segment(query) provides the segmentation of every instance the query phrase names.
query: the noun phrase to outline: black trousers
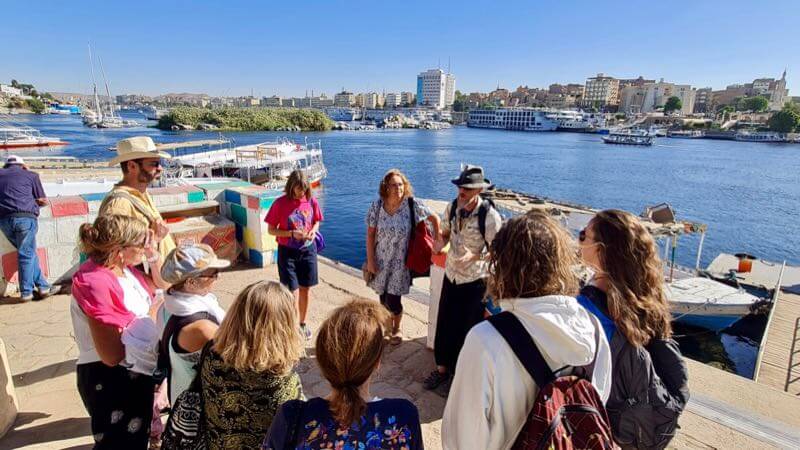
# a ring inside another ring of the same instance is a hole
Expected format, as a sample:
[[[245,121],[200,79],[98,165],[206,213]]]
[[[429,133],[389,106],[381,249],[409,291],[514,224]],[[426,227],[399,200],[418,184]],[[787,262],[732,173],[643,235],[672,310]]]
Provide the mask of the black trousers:
[[[438,311],[436,333],[434,343],[434,353],[436,364],[447,368],[449,372],[454,372],[458,358],[460,352],[467,334],[472,327],[484,319],[484,306],[483,302],[486,286],[484,280],[478,280],[463,284],[455,284],[445,276],[443,282]]]
[[[120,366],[110,367],[100,362],[77,365],[77,380],[78,390],[91,419],[91,427],[96,449],[133,449],[146,450],[149,446],[149,438],[152,415],[155,384],[152,377],[132,372]]]
[[[403,313],[403,308],[401,300],[401,296],[385,293],[379,296],[381,304],[394,315],[399,315]]]

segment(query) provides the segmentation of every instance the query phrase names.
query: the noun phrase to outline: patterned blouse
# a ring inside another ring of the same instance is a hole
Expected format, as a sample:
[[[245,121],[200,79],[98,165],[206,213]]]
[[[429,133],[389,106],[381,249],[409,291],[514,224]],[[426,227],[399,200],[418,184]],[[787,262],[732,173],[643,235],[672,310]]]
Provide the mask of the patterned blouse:
[[[380,199],[373,202],[366,216],[367,227],[376,228],[376,244],[375,255],[378,272],[369,286],[379,294],[403,295],[408,294],[411,283],[411,277],[409,271],[405,266],[408,243],[411,231],[410,226],[410,209],[406,198],[394,214],[387,213],[383,207],[383,203]],[[420,200],[414,199],[414,212],[417,223],[423,221],[433,213]]]
[[[249,371],[239,372],[227,365],[217,353],[212,350],[208,354],[201,368],[205,414],[203,427],[204,439],[209,449],[246,449],[259,448],[279,406],[286,401],[303,398],[302,389],[299,376],[293,372],[286,376],[277,376],[267,373],[261,373]]]
[[[301,450],[333,449],[340,450],[424,450],[418,411],[412,403],[404,399],[385,399],[368,402],[366,412],[354,425],[344,428],[332,417],[328,401],[321,398],[313,398],[306,402],[298,401],[288,402],[281,407],[263,443],[262,450],[282,450],[286,448],[294,448]]]

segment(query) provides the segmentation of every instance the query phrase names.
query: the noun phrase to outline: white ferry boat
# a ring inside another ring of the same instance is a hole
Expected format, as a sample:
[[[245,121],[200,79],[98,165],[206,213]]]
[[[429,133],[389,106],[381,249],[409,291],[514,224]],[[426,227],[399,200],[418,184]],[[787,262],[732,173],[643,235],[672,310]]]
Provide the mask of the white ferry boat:
[[[705,132],[701,130],[673,130],[667,132],[667,137],[671,138],[688,139],[693,139],[702,138],[705,136]]]
[[[604,143],[611,144],[634,145],[648,146],[653,144],[654,136],[645,130],[629,129],[615,131],[601,137]]]
[[[602,115],[577,111],[560,110],[550,114],[550,117],[559,123],[557,130],[569,132],[591,132],[596,130],[603,126],[605,122]]]
[[[145,106],[141,108],[140,107],[139,112],[144,115],[147,120],[157,121],[162,117],[167,114],[168,114],[169,110],[152,106]]]
[[[786,142],[785,137],[779,133],[768,131],[763,132],[753,131],[740,131],[733,137],[738,141],[758,142],[777,143]]]
[[[55,147],[69,144],[63,141],[59,138],[43,136],[39,130],[31,127],[24,127],[8,126],[0,128],[0,149],[7,150],[37,147]]]
[[[544,111],[532,108],[499,108],[492,110],[487,109],[473,110],[469,111],[469,118],[467,123],[468,127],[514,130],[525,131],[555,131],[560,123]]]

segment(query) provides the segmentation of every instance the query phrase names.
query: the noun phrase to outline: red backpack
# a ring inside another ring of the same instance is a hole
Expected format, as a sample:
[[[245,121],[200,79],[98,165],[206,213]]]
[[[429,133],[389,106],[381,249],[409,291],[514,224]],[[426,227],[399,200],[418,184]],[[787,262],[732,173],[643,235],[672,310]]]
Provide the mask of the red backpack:
[[[506,341],[539,388],[535,402],[521,431],[511,449],[619,449],[613,440],[608,418],[602,400],[591,383],[594,361],[588,366],[575,369],[573,375],[557,377],[547,364],[530,335],[516,316],[509,312],[503,312],[488,319]],[[599,339],[599,331],[595,331]]]

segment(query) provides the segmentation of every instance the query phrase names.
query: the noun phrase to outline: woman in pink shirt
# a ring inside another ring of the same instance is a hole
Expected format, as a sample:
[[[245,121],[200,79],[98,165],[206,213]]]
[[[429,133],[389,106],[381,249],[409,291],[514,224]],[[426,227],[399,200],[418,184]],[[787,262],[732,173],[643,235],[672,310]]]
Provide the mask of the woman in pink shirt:
[[[77,365],[78,390],[91,419],[91,425],[96,449],[111,448],[128,448],[147,449],[155,385],[152,375],[156,365],[158,332],[154,317],[161,303],[154,299],[154,282],[134,267],[146,260],[150,264],[151,272],[160,285],[160,254],[155,247],[152,233],[143,222],[121,215],[99,216],[93,224],[83,224],[79,232],[81,248],[88,257],[73,277],[72,288],[73,298],[70,309],[79,354]]]
[[[309,299],[310,288],[318,283],[317,258],[317,235],[323,215],[318,203],[313,196],[310,184],[302,171],[296,170],[290,174],[284,189],[285,194],[277,199],[270,208],[265,219],[270,234],[276,236],[279,245],[277,262],[280,280],[295,296],[299,301],[299,315],[301,332],[308,341],[311,337],[311,331],[305,322]]]

